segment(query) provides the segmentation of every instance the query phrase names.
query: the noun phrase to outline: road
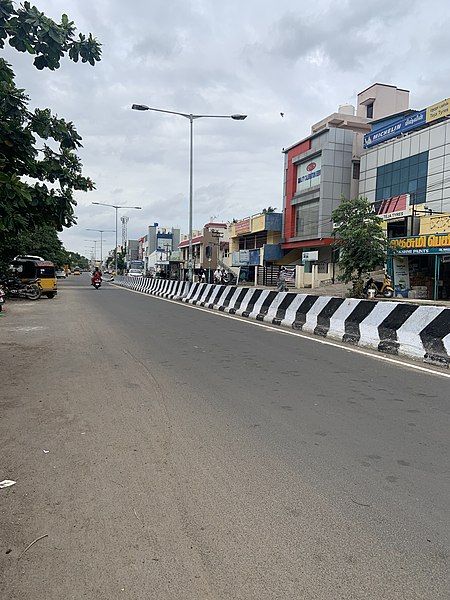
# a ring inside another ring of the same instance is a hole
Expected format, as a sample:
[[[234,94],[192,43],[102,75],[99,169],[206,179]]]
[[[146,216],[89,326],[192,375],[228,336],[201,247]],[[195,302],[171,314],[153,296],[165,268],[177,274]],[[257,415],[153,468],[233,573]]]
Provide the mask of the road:
[[[0,479],[14,479],[15,486],[0,491],[1,546],[0,567],[2,598],[13,600],[110,599],[205,600],[215,599],[402,600],[448,599],[448,485],[449,379],[380,361],[305,338],[290,336],[232,319],[106,285],[95,292],[85,275],[63,282],[57,299],[13,303],[0,324],[2,390]],[[48,533],[21,555],[30,542]]]

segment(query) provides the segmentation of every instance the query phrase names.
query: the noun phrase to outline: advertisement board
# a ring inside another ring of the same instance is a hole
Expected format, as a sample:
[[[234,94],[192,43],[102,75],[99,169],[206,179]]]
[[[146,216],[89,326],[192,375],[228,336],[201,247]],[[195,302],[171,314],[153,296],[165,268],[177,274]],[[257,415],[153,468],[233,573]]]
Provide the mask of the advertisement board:
[[[412,214],[412,208],[410,204],[410,194],[402,194],[402,195],[391,197],[391,198],[375,202],[375,213],[385,221],[401,219]]]
[[[235,232],[238,236],[243,234],[248,233],[251,231],[251,222],[250,218],[246,218],[236,222],[234,225]]]
[[[302,261],[317,261],[318,259],[319,252],[317,251],[303,251],[302,254]]]
[[[395,250],[395,253],[400,255],[417,254],[450,254],[450,234],[432,234],[428,235],[423,235],[398,238],[393,238],[390,243]]]
[[[320,155],[301,163],[297,167],[297,185],[296,192],[304,191],[315,186],[320,185],[321,177],[321,155]]]
[[[446,99],[432,105],[426,109],[426,122],[428,123],[441,118],[446,117],[450,115],[450,99]]]
[[[426,116],[427,110],[418,111],[381,128],[370,132],[364,135],[364,147],[368,148],[393,138],[412,130],[426,123]]]
[[[409,261],[408,256],[396,256],[393,261],[394,283],[395,295],[398,296],[408,298],[408,292],[410,289],[409,266]]]
[[[421,217],[420,222],[420,234],[423,235],[423,234],[450,233],[450,214],[446,214],[442,215],[438,215],[426,217]]]

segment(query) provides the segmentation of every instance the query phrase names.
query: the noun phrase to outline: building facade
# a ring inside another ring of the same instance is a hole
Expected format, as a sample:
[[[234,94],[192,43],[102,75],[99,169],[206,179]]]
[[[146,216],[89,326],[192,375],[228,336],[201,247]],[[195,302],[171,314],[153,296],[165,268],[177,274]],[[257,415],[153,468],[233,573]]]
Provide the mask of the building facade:
[[[192,244],[193,252],[193,268],[195,272],[201,269],[210,270],[214,270],[218,267],[228,267],[229,245],[229,232],[227,223],[219,223],[212,222],[205,224],[202,230],[193,232]],[[183,269],[187,271],[189,267],[189,237],[185,235],[179,245],[179,249],[181,253],[181,260]]]
[[[450,298],[450,122],[450,101],[445,100],[420,111],[405,111],[389,119],[382,119],[374,122],[371,132],[365,136],[366,151],[361,158],[360,181],[360,195],[367,197],[385,221],[387,234],[394,248],[388,264],[397,295],[412,298],[445,299]]]
[[[313,125],[309,136],[283,151],[285,156],[284,177],[284,214],[282,247],[292,264],[304,262],[305,273],[310,273],[314,264],[323,279],[332,279],[334,272],[332,213],[343,197],[354,197],[358,194],[361,156],[364,136],[371,131],[370,122],[376,117],[384,117],[408,106],[408,91],[376,83],[358,95],[356,115],[354,106],[344,105],[339,110]]]
[[[169,270],[171,253],[177,249],[180,242],[180,230],[176,228],[168,228],[160,227],[155,223],[148,227],[148,232],[144,239],[143,250],[143,254],[144,266],[146,273],[152,274],[161,273],[167,274]]]

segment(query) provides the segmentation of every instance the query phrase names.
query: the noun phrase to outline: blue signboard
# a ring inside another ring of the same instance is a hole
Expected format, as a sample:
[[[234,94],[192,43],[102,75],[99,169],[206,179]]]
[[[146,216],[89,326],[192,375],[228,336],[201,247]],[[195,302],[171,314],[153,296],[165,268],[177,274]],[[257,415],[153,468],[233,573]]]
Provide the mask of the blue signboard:
[[[426,110],[422,110],[414,113],[378,129],[372,131],[364,136],[364,147],[369,148],[373,146],[398,136],[402,134],[420,127],[426,123]]]

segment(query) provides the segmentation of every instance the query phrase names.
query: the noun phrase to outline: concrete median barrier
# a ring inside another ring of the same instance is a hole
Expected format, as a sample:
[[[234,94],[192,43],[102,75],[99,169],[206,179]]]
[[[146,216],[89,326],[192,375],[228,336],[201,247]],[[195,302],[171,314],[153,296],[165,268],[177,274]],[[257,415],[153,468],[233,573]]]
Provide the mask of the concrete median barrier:
[[[450,309],[445,307],[390,301],[374,301],[309,295],[255,288],[161,280],[150,280],[142,278],[117,277],[114,283],[121,286],[159,296],[181,300],[188,303],[312,334],[393,355],[406,357],[450,368]]]

